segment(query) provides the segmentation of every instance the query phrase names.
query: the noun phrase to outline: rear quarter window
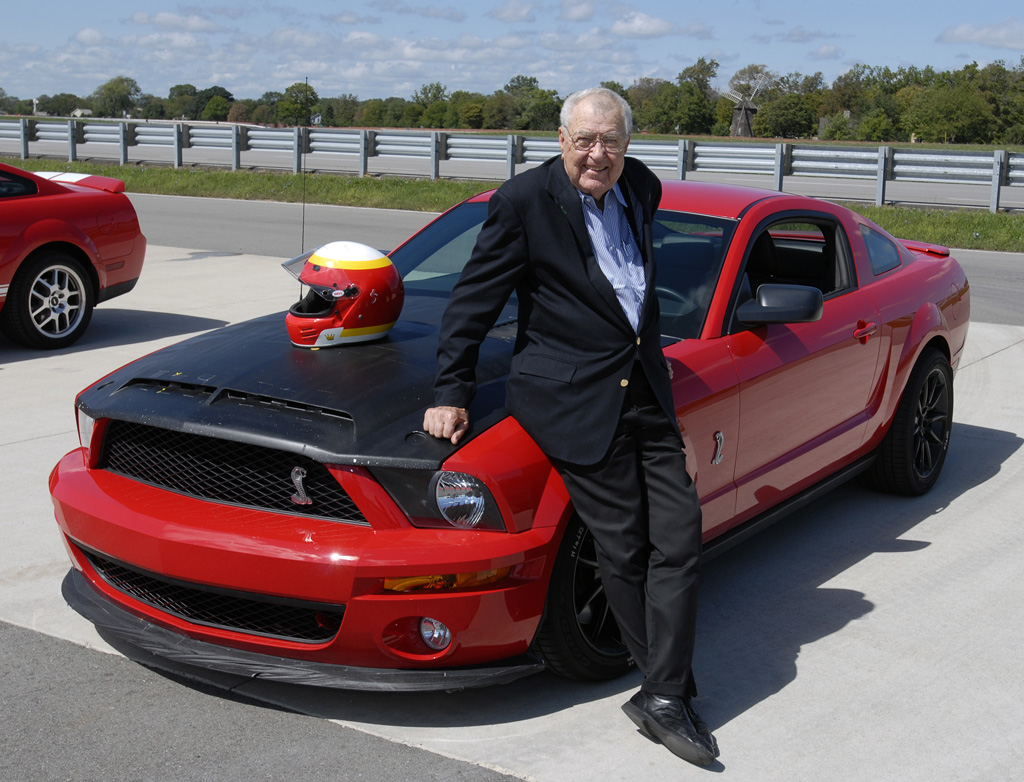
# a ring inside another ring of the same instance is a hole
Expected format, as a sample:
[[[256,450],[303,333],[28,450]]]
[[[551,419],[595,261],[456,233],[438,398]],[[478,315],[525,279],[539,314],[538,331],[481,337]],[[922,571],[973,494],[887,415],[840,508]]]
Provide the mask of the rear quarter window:
[[[873,273],[877,276],[900,266],[901,258],[899,251],[895,244],[886,237],[867,226],[861,224],[860,231],[866,247]]]
[[[38,191],[35,185],[32,181],[0,170],[0,198],[9,198],[34,194]]]

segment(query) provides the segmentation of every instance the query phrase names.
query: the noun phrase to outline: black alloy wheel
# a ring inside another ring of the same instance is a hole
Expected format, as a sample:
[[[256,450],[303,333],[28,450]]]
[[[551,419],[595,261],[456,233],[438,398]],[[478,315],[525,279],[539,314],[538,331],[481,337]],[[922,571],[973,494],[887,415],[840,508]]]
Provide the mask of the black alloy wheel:
[[[618,677],[631,669],[632,661],[622,641],[619,627],[611,612],[600,576],[594,539],[580,519],[574,516],[570,521],[559,550],[549,588],[546,613],[535,642],[536,648],[544,658],[547,667],[555,673],[572,679],[596,681]]]
[[[928,347],[920,357],[912,372],[898,407],[891,426],[878,450],[875,462],[865,474],[865,482],[874,488],[894,493],[913,496],[926,493],[938,480],[948,451],[952,428],[953,404],[953,380],[951,367],[943,353]]]

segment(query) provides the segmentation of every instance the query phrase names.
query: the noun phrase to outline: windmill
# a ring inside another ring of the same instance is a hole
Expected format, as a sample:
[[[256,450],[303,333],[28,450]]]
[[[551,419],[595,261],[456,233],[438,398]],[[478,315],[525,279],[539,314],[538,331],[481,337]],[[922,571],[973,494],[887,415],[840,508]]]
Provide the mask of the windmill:
[[[735,90],[731,89],[724,93],[727,98],[736,104],[730,129],[730,137],[753,137],[752,124],[754,114],[756,114],[758,107],[754,102],[755,97],[766,85],[770,80],[768,73],[760,73],[755,80],[749,96],[744,96]]]

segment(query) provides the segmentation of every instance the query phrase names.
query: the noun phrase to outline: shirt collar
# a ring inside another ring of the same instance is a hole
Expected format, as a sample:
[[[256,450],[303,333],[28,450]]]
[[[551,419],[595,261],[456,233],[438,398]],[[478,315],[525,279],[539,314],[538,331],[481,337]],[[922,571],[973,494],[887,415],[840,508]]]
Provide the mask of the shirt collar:
[[[609,192],[614,193],[616,198],[622,207],[626,208],[626,202],[618,183],[617,181]],[[581,202],[585,203],[588,198],[594,200],[592,196],[586,194],[579,190],[577,192],[581,199]]]

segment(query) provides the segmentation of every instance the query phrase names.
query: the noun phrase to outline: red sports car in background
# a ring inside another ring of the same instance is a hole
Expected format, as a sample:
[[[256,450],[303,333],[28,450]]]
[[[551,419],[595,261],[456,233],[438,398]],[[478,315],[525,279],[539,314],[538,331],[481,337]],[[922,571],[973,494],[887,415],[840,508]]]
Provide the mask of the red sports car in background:
[[[9,339],[27,347],[48,349],[66,347],[79,339],[89,325],[94,305],[132,290],[140,275],[147,246],[134,209],[124,192],[124,183],[112,178],[69,173],[31,173],[0,163],[0,327]]]
[[[431,403],[438,321],[486,214],[486,193],[456,206],[391,253],[406,285],[402,316],[385,340],[313,352],[291,345],[283,312],[208,333],[133,361],[82,392],[76,401],[81,445],[58,463],[49,480],[57,517],[73,566],[63,585],[68,602],[100,627],[166,659],[265,678],[361,689],[451,689],[504,681],[544,668],[575,678],[597,679],[620,675],[630,664],[604,600],[589,534],[574,514],[559,476],[535,444],[504,410],[504,384],[517,333],[514,298],[482,347],[471,434],[456,447],[421,432],[423,409]],[[948,449],[953,411],[953,375],[964,349],[969,319],[969,283],[946,248],[896,240],[849,209],[806,197],[712,184],[668,182],[655,224],[664,355],[671,366],[678,416],[703,508],[706,547],[724,547],[857,473],[876,488],[904,494],[923,494],[937,481]]]

